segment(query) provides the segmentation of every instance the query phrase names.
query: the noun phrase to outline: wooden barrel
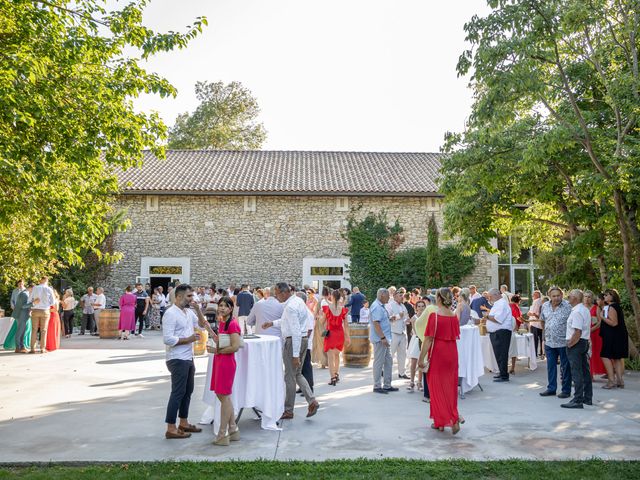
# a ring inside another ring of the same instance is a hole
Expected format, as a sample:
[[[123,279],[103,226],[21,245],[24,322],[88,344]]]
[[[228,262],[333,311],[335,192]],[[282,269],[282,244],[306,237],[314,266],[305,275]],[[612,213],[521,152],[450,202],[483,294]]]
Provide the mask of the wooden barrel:
[[[118,331],[120,311],[119,309],[104,309],[99,313],[98,323],[99,337],[103,339],[119,338],[119,329]]]
[[[345,367],[360,368],[364,368],[369,365],[371,354],[371,345],[369,339],[369,324],[349,323],[349,332],[351,340],[350,346],[344,349],[343,354],[344,363]]]
[[[198,356],[206,353],[206,346],[208,339],[208,331],[201,329],[196,331],[201,335],[198,341],[194,342],[194,355]]]

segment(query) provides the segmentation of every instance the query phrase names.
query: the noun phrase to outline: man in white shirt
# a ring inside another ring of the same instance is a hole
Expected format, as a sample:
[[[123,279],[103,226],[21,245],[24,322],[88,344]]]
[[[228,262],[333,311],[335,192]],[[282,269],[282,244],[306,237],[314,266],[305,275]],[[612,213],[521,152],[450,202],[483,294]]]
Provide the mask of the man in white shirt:
[[[486,325],[499,369],[499,374],[494,377],[494,382],[509,382],[508,363],[508,357],[509,349],[513,327],[513,319],[511,309],[508,302],[497,288],[493,288],[489,290],[489,300],[493,305],[487,317]]]
[[[199,305],[193,301],[194,294],[192,288],[186,284],[182,284],[175,289],[175,304],[166,311],[162,326],[164,343],[166,347],[166,363],[171,375],[171,394],[167,405],[166,416],[167,430],[165,434],[166,439],[181,439],[190,437],[192,433],[202,432],[202,429],[188,423],[188,416],[191,397],[194,389],[195,366],[193,360],[193,343],[198,340],[199,334],[195,332],[196,328],[206,329],[213,338],[215,336],[208,323],[202,314]],[[178,415],[180,419],[179,425],[175,425]]]
[[[561,404],[561,407],[583,409],[583,404],[592,405],[592,385],[588,354],[591,324],[591,313],[583,303],[583,294],[582,290],[574,289],[569,294],[569,301],[572,309],[567,321],[566,333],[567,347],[567,355],[570,365],[572,378],[575,384],[575,395],[569,403]]]
[[[502,297],[508,302],[506,303],[510,303],[511,299],[511,298],[513,295],[512,293],[508,291],[508,289],[507,285],[502,285],[500,286],[500,290]]]
[[[401,290],[397,290],[389,301],[385,306],[388,313],[391,324],[392,339],[390,348],[392,358],[397,357],[398,378],[402,379],[410,379],[406,374],[406,357],[407,347],[406,324],[409,320],[406,308],[402,302],[403,294]]]
[[[99,335],[99,318],[100,314],[106,307],[106,298],[104,294],[104,289],[101,287],[97,287],[96,291],[94,307],[94,315],[96,330],[92,335]]]
[[[469,303],[476,299],[479,299],[483,296],[477,291],[477,287],[474,285],[470,285],[469,288],[469,292],[470,294],[469,299]]]
[[[33,287],[29,300],[33,304],[31,312],[32,328],[31,334],[30,353],[35,353],[35,348],[37,341],[37,337],[38,329],[40,329],[40,353],[46,353],[46,342],[49,319],[50,319],[50,307],[55,303],[53,290],[48,286],[48,277],[44,276],[40,280],[39,285]]]
[[[302,374],[302,367],[307,351],[308,337],[307,333],[308,309],[302,299],[292,294],[288,283],[282,282],[275,286],[275,295],[278,301],[284,304],[282,319],[266,322],[261,326],[265,329],[274,325],[279,326],[284,340],[283,355],[283,361],[285,369],[285,384],[286,388],[285,409],[281,419],[292,419],[294,415],[293,411],[295,406],[296,384],[299,386],[309,406],[308,407],[307,418],[316,414],[319,406],[307,381]]]

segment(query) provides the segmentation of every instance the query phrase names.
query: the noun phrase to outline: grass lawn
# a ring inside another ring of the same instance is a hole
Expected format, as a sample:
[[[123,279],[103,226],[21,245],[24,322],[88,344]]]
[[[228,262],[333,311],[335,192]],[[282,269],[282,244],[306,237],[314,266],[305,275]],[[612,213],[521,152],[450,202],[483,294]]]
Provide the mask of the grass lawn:
[[[20,479],[24,478],[50,480],[85,479],[89,480],[144,479],[164,478],[197,480],[201,478],[238,480],[283,478],[288,479],[404,479],[440,478],[449,480],[458,479],[503,478],[533,479],[548,478],[555,480],[565,478],[573,480],[584,479],[605,479],[628,480],[640,477],[640,462],[606,461],[599,460],[556,462],[515,460],[485,462],[457,461],[427,461],[389,459],[385,460],[341,460],[322,462],[278,462],[270,461],[240,462],[206,462],[103,464],[70,466],[66,465],[31,466],[0,466],[0,479]]]

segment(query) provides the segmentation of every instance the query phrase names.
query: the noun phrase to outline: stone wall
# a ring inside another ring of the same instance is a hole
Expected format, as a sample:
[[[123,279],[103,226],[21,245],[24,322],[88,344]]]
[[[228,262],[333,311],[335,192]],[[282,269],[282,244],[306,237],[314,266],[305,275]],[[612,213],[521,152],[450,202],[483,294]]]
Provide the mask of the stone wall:
[[[248,282],[254,285],[267,285],[281,280],[300,285],[302,277],[302,261],[304,257],[327,258],[344,257],[347,247],[341,235],[347,222],[348,211],[336,211],[337,197],[284,196],[257,196],[255,212],[245,212],[244,196],[215,196],[165,195],[159,196],[158,211],[147,211],[146,195],[125,195],[120,197],[117,207],[126,209],[132,225],[126,232],[118,233],[115,240],[115,249],[124,253],[124,259],[112,267],[106,287],[108,293],[113,299],[140,274],[140,258],[145,256],[156,257],[191,257],[191,284],[197,285],[215,282],[219,285]],[[442,230],[441,200],[427,197],[364,197],[349,197],[349,208],[361,206],[360,215],[386,210],[390,222],[398,218],[404,229],[405,242],[403,249],[426,245],[427,223],[431,214],[435,214],[438,225]],[[476,271],[466,280],[483,289],[497,284],[497,261],[493,255],[479,255]]]

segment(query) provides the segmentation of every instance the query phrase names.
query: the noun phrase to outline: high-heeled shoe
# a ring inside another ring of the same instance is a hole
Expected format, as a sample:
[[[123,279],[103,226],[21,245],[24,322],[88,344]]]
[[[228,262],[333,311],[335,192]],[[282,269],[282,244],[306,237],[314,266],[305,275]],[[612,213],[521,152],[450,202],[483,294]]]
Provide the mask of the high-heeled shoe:
[[[459,432],[461,428],[460,427],[460,422],[456,422],[456,423],[452,425],[452,434],[455,435]]]
[[[336,386],[337,382],[337,378],[336,377],[332,377],[329,383],[327,384],[331,386]]]
[[[240,432],[239,428],[236,428],[236,430],[232,432],[229,432],[229,437],[230,441],[239,441],[240,439]]]
[[[221,438],[218,438],[212,442],[213,445],[220,446],[229,446],[230,444],[230,439],[229,435],[227,435]]]

